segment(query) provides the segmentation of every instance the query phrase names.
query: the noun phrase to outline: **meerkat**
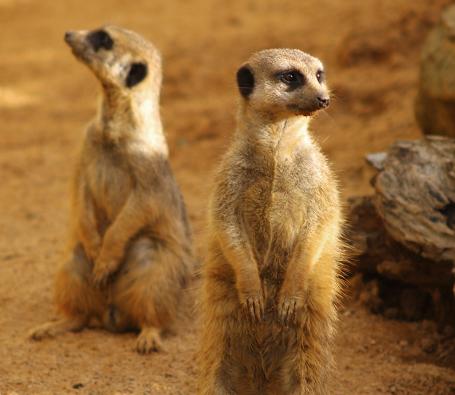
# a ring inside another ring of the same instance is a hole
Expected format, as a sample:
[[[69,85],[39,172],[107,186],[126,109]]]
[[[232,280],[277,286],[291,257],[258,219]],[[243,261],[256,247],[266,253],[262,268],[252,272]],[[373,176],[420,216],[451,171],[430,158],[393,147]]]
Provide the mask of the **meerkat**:
[[[90,69],[101,83],[103,90],[101,107],[94,121],[88,126],[73,182],[70,257],[58,271],[55,286],[56,305],[65,317],[55,322],[50,322],[31,331],[30,337],[37,340],[69,331],[80,331],[94,319],[113,332],[132,329],[141,330],[135,347],[141,353],[162,349],[161,333],[172,329],[182,294],[192,269],[193,259],[191,233],[184,203],[168,160],[168,148],[163,132],[159,111],[159,99],[162,76],[160,54],[154,46],[136,33],[116,26],[106,26],[96,30],[67,32],[64,37],[75,57]]]
[[[313,114],[329,105],[329,95],[322,63],[316,58],[296,49],[268,49],[256,53],[237,71],[237,83],[241,95],[235,136],[215,176],[215,185],[209,209],[208,255],[202,269],[203,279],[201,302],[202,326],[200,360],[199,395],[326,394],[328,374],[332,359],[330,349],[336,317],[336,302],[340,287],[340,269],[343,250],[341,240],[342,217],[337,182],[324,156],[308,131],[308,124]]]

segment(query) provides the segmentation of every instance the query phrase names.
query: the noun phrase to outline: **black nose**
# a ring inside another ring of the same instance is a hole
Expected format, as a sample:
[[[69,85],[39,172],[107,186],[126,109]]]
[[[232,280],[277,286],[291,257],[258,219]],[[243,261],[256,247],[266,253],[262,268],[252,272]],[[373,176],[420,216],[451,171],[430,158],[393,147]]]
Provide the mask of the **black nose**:
[[[72,33],[70,32],[65,32],[64,38],[65,42],[69,43],[71,39],[72,35]]]
[[[318,97],[317,99],[318,103],[322,109],[328,107],[329,103],[330,103],[330,99],[327,97]]]

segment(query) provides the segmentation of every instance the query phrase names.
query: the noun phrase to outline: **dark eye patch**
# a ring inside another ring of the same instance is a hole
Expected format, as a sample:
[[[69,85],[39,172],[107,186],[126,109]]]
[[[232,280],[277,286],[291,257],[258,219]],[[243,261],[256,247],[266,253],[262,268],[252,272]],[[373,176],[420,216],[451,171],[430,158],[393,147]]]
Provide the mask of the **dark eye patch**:
[[[148,69],[147,70],[147,65],[143,63],[133,63],[130,68],[128,75],[125,82],[127,87],[130,88],[136,85],[142,81],[143,80],[144,80],[147,75]]]
[[[93,48],[96,52],[101,49],[110,50],[112,49],[114,42],[110,36],[106,31],[102,30],[96,30],[98,31],[91,32],[88,36],[87,38],[90,44],[91,44]]]
[[[316,74],[316,77],[319,83],[323,83],[321,82],[325,81],[325,74],[324,70],[320,69],[319,69]]]
[[[282,82],[288,86],[290,90],[293,90],[304,85],[305,81],[305,77],[304,76],[300,71],[296,70],[288,70],[277,73],[277,78]]]
[[[255,79],[253,74],[251,70],[247,64],[238,70],[236,75],[237,79],[237,84],[240,92],[243,97],[246,98],[253,92],[255,84]]]

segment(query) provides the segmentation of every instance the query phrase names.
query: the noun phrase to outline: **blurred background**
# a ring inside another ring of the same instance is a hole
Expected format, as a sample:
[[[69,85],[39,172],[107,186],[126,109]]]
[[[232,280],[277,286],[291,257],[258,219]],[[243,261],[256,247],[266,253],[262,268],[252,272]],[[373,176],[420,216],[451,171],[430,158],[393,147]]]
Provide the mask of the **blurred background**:
[[[172,165],[188,206],[199,257],[204,253],[204,222],[211,175],[234,130],[237,98],[235,71],[256,50],[273,47],[299,48],[320,58],[326,65],[328,83],[334,94],[333,105],[313,121],[312,128],[339,177],[344,198],[371,193],[370,179],[373,173],[363,160],[367,153],[384,150],[397,139],[417,139],[421,134],[414,117],[413,103],[417,92],[420,50],[426,34],[438,20],[441,10],[451,2],[447,0],[316,0],[284,1],[234,0],[230,1],[200,0],[137,1],[104,0],[90,1],[0,0],[0,393],[36,394],[41,393],[89,393],[194,394],[194,355],[197,339],[197,325],[190,321],[182,324],[178,337],[170,339],[167,353],[145,357],[137,356],[131,349],[133,335],[117,335],[96,331],[65,335],[57,340],[34,344],[24,340],[27,330],[53,316],[52,285],[56,265],[63,259],[68,223],[69,201],[69,182],[84,127],[95,114],[100,87],[89,71],[75,60],[62,38],[66,30],[95,28],[107,23],[118,24],[138,32],[154,43],[162,52],[164,67],[162,95],[162,116],[170,148]],[[332,385],[333,394],[455,394],[455,359],[447,356],[444,335],[437,332],[432,320],[405,321],[372,314],[360,301],[347,298],[342,309],[335,354],[338,367]]]

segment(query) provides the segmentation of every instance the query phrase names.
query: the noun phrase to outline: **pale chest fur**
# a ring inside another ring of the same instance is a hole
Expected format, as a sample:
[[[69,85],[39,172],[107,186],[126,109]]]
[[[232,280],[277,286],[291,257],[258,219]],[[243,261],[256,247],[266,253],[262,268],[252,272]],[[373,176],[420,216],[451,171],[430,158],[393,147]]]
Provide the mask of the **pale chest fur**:
[[[319,188],[324,178],[324,163],[319,156],[319,152],[314,152],[310,149],[303,147],[289,154],[287,153],[277,152],[273,163],[260,171],[252,171],[244,173],[245,188],[241,198],[244,202],[241,206],[243,220],[259,264],[267,266],[277,256],[286,257],[291,253],[296,242],[307,225],[308,221],[314,221],[316,213],[313,208],[317,206],[317,201]]]
[[[132,179],[127,156],[114,147],[104,145],[94,148],[98,152],[91,157],[86,158],[85,177],[94,203],[100,216],[103,217],[110,222],[114,220],[124,205],[131,191],[134,180]]]

